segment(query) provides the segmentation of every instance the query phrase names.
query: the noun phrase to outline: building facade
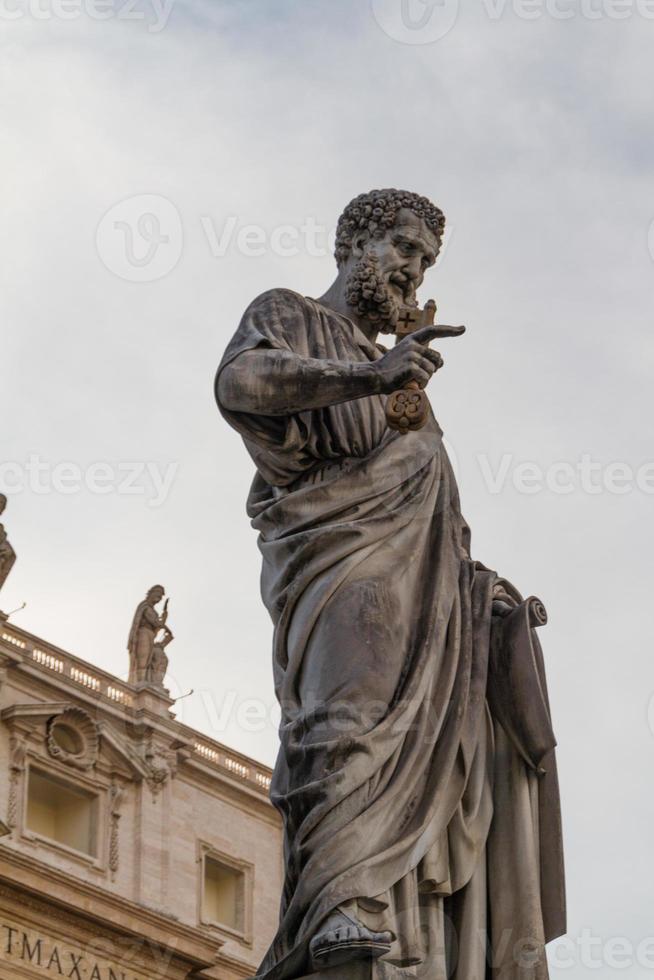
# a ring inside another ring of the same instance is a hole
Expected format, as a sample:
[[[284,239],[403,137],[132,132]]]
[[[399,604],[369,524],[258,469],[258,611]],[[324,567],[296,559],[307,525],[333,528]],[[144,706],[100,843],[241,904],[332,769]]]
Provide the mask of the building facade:
[[[268,798],[270,770],[175,721],[172,702],[160,688],[128,684],[1,619],[0,624],[0,833],[0,980],[66,978],[77,980],[177,980],[184,978],[235,980],[252,976],[275,932],[283,872],[281,823]]]

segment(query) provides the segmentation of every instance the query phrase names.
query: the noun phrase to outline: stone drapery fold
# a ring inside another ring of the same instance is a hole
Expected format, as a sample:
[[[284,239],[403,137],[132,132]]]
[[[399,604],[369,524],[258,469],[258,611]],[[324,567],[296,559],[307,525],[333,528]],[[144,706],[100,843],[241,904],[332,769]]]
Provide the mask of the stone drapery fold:
[[[396,937],[388,960],[406,966],[416,964],[417,976],[481,980],[489,960],[499,980],[547,976],[541,947],[553,935],[541,902],[541,862],[560,865],[560,836],[545,843],[553,853],[543,854],[539,825],[540,777],[527,767],[516,746],[491,715],[486,698],[490,649],[498,628],[491,611],[498,575],[471,560],[454,476],[436,419],[406,438],[385,428],[384,398],[376,396],[287,417],[266,418],[221,410],[242,435],[258,469],[247,506],[263,556],[262,595],[274,623],[274,681],[282,712],[280,748],[270,796],[284,819],[286,875],[279,930],[257,976],[266,980],[291,980],[311,971],[307,945],[328,912],[347,905],[372,928],[391,928]],[[266,294],[249,307],[218,371],[248,349],[286,350],[305,357],[363,361],[383,356],[350,321],[288,290]],[[530,975],[516,959],[515,945],[523,939],[539,950]],[[510,941],[499,952],[495,940],[508,928]],[[558,813],[555,791],[547,811]]]

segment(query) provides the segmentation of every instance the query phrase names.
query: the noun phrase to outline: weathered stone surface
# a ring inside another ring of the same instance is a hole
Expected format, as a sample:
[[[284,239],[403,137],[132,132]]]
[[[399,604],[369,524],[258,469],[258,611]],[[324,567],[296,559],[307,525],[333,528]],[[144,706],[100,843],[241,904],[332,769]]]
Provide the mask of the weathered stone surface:
[[[3,525],[4,524],[0,524],[0,589],[1,589],[15,562],[16,558],[16,553],[7,538],[7,534]],[[4,494],[0,494],[0,516],[4,511],[8,500]]]
[[[247,506],[263,555],[262,593],[274,624],[274,684],[282,708],[281,747],[273,798],[284,816],[288,872],[279,931],[258,974],[260,980],[295,980],[305,970],[311,945],[329,962],[330,951],[345,959],[389,945],[369,936],[393,935],[389,958],[404,965],[419,962],[424,977],[452,973],[456,949],[458,980],[486,974],[484,943],[449,942],[450,922],[462,936],[485,935],[508,952],[496,972],[513,977],[512,949],[526,938],[536,949],[565,931],[561,836],[556,770],[542,656],[533,625],[534,602],[526,601],[509,582],[474,559],[443,434],[423,392],[444,363],[429,341],[461,336],[464,327],[434,326],[435,302],[420,310],[416,294],[441,247],[445,216],[423,196],[387,188],[358,196],[341,214],[336,235],[337,278],[318,300],[286,288],[269,290],[250,304],[225,353],[216,378],[216,399],[225,418],[241,435],[258,471]],[[379,964],[320,972],[315,980],[412,977]],[[390,350],[378,343],[379,334],[397,334],[398,342]],[[538,724],[534,725],[533,691],[540,697]],[[538,980],[546,975],[545,959],[540,957]]]

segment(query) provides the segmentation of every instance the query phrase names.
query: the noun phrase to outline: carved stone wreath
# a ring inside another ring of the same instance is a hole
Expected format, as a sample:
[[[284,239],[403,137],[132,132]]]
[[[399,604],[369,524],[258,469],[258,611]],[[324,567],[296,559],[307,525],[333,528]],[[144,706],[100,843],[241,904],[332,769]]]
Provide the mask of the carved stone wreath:
[[[97,760],[99,745],[99,737],[96,722],[81,708],[71,708],[49,720],[47,728],[47,747],[50,755],[67,764],[79,769],[91,769]]]

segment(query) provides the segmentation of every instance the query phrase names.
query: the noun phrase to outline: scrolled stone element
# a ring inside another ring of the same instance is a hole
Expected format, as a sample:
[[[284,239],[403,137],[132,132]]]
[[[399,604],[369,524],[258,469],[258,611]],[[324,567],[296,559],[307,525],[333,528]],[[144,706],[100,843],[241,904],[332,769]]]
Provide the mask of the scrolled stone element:
[[[530,624],[533,628],[537,628],[546,625],[548,621],[548,616],[547,611],[542,601],[536,597],[532,597],[528,600],[529,608],[529,614]]]
[[[111,823],[109,857],[109,867],[113,877],[118,870],[120,853],[119,840],[119,823],[121,815],[121,810],[124,800],[125,790],[115,778],[110,788],[109,794],[110,798],[110,813]]]
[[[47,749],[51,756],[78,769],[91,769],[97,760],[99,745],[99,737],[96,723],[82,708],[71,708],[49,720],[47,728]]]

